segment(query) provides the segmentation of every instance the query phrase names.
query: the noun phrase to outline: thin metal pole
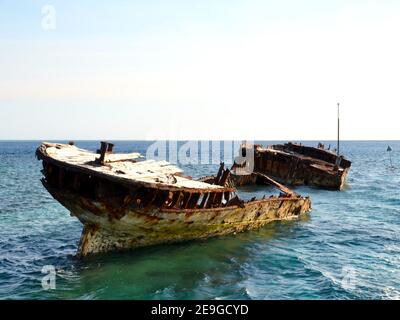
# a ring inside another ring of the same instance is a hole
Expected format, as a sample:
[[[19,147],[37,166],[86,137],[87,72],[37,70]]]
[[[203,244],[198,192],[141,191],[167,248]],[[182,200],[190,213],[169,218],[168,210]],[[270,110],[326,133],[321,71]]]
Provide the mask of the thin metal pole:
[[[340,105],[341,104],[337,103],[338,108],[337,113],[337,155],[341,154],[340,153]]]

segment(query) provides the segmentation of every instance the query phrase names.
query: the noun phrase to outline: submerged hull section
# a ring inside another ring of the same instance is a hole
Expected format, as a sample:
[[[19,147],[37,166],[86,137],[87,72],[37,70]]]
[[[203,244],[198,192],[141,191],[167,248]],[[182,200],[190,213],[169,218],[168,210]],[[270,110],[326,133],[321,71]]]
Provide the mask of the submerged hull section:
[[[85,256],[89,254],[128,249],[165,243],[170,243],[196,239],[201,239],[230,234],[247,230],[256,229],[276,220],[288,220],[297,218],[302,214],[309,212],[311,208],[310,198],[296,198],[274,197],[267,199],[245,203],[241,206],[237,206],[221,208],[174,210],[168,209],[162,210],[158,208],[138,208],[134,206],[121,207],[119,203],[113,203],[109,201],[88,199],[79,195],[53,189],[45,184],[52,196],[70,211],[72,215],[77,217],[84,226],[78,250],[78,256]]]

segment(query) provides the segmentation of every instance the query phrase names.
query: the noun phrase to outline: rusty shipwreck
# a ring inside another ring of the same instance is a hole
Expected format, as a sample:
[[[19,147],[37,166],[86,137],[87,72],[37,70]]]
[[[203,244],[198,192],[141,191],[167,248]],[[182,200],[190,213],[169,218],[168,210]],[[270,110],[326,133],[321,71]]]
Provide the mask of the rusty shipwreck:
[[[261,145],[243,143],[240,149],[240,153],[232,168],[232,176],[237,186],[262,182],[264,181],[266,175],[284,184],[293,186],[306,185],[335,190],[341,190],[344,188],[349,171],[351,166],[351,162],[337,152],[326,149],[324,145],[320,143],[317,147],[312,147],[289,142],[290,143],[273,145],[265,147]],[[246,158],[252,161],[250,169],[250,163]]]
[[[197,180],[184,176],[181,170],[165,161],[143,160],[138,153],[126,154],[113,154],[113,144],[103,143],[97,154],[71,145],[52,143],[42,143],[36,152],[37,158],[43,162],[42,183],[51,195],[81,221],[83,229],[78,249],[78,256],[144,246],[224,235],[260,227],[274,220],[292,219],[311,210],[310,198],[300,196],[271,180],[271,184],[281,190],[279,195],[257,200],[243,201],[239,199],[234,188],[229,185],[230,170],[221,165],[217,176]]]

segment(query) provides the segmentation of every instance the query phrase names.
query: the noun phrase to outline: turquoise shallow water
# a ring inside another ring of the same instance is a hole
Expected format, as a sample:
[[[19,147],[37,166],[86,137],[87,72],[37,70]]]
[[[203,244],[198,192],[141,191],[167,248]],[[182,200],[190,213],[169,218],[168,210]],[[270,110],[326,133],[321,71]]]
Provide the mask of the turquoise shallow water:
[[[45,191],[40,182],[40,164],[33,155],[38,142],[0,142],[0,298],[23,299],[400,299],[400,142],[343,142],[342,151],[354,162],[345,192],[324,191],[306,187],[296,188],[297,192],[312,196],[313,212],[297,221],[273,223],[259,230],[221,238],[140,249],[124,253],[110,254],[78,260],[74,256],[81,230],[81,224],[74,218]],[[57,268],[56,289],[48,292],[42,289],[41,280],[44,275],[41,271],[44,265],[53,265]],[[218,165],[191,165],[184,168],[187,173],[197,177],[216,172]],[[125,152],[136,150],[144,153],[149,142],[117,142],[118,151]],[[260,187],[242,191],[243,197],[261,196],[269,191]],[[397,168],[389,168],[389,155],[385,150],[389,143],[393,148],[392,161]],[[99,142],[78,142],[78,146],[94,150]]]

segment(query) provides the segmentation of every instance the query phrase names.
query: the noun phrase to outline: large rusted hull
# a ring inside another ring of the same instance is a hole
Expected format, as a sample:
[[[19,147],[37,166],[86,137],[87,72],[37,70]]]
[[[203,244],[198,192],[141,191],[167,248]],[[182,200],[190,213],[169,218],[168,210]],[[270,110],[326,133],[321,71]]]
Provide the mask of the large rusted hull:
[[[122,208],[119,204],[104,200],[100,201],[86,198],[79,195],[53,189],[44,183],[49,192],[57,200],[82,222],[84,226],[78,250],[78,256],[85,256],[90,254],[141,247],[164,243],[169,243],[231,234],[261,227],[273,221],[294,219],[311,210],[311,203],[309,198],[296,198],[274,197],[267,199],[246,203],[242,206],[237,206],[221,208],[174,210],[169,209],[163,210],[154,207],[144,209],[129,207]]]
[[[257,176],[251,173],[260,173],[265,174],[284,184],[293,186],[308,185],[323,188],[337,190],[341,190],[345,187],[346,179],[350,170],[351,162],[327,150],[288,143],[284,145],[276,145],[265,148],[256,145],[253,150],[247,149],[246,152],[254,152],[254,165],[253,172],[246,172],[238,166],[234,169],[232,176],[236,186],[251,184],[259,182]]]
[[[125,159],[124,155],[115,155],[106,157],[104,152],[98,160],[94,154],[74,147],[58,144],[43,143],[37,150],[37,157],[43,161],[43,184],[50,194],[80,220],[84,226],[78,250],[79,257],[91,254],[195,239],[200,239],[229,234],[260,227],[274,220],[285,220],[295,218],[311,209],[310,199],[298,195],[267,177],[265,179],[281,191],[280,196],[261,200],[242,201],[236,194],[236,190],[229,185],[230,170],[224,168],[222,163],[216,176],[200,180],[194,180],[176,173],[177,169],[165,163],[158,164],[151,161],[137,162]]]

